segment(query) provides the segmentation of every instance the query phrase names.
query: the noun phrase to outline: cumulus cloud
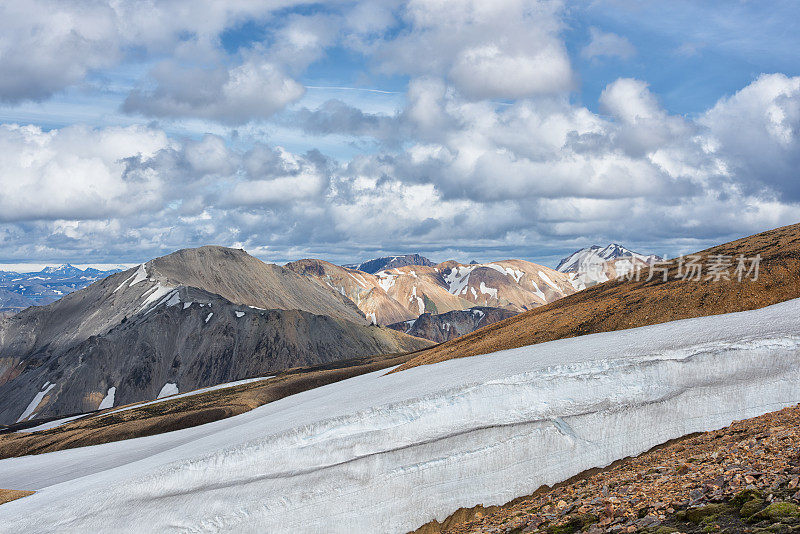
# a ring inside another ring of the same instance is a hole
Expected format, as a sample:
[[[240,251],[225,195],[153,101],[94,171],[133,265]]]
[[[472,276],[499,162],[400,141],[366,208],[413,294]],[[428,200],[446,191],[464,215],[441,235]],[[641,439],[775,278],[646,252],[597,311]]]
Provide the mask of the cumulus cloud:
[[[239,127],[236,136],[215,125],[216,133],[177,139],[155,125],[95,128],[73,126],[47,131],[34,126],[0,125],[0,249],[7,259],[38,258],[101,261],[137,261],[178,248],[213,243],[241,246],[268,259],[293,259],[311,253],[344,262],[365,251],[422,251],[441,259],[452,253],[483,250],[482,257],[536,256],[543,242],[582,247],[587,239],[617,239],[633,243],[674,242],[679,235],[684,248],[795,221],[800,214],[800,184],[794,175],[800,163],[800,78],[776,74],[762,76],[694,117],[669,114],[646,81],[626,77],[611,81],[599,95],[599,114],[570,97],[576,82],[562,37],[563,4],[557,1],[515,0],[484,2],[465,0],[338,4],[322,14],[298,10],[269,23],[265,38],[230,51],[221,46],[221,32],[254,17],[263,22],[289,2],[257,7],[251,2],[177,2],[149,4],[143,10],[124,0],[94,11],[91,25],[74,17],[81,4],[34,2],[46,34],[0,32],[0,69],[6,70],[7,51],[24,46],[31,65],[7,64],[15,80],[0,80],[0,100],[44,98],[139,49],[158,61],[123,103],[125,112],[158,118],[201,119]],[[349,100],[307,98],[292,106],[305,92],[298,79],[334,46],[338,53],[361,53],[373,68],[407,81],[405,100],[389,111],[366,111]],[[281,128],[288,131],[288,147],[301,136],[335,136],[368,149],[355,157],[338,160],[316,150],[291,150],[265,138]],[[583,57],[630,57],[636,52],[624,38],[594,28]],[[30,29],[32,24],[4,4],[5,15]]]
[[[595,27],[590,27],[590,41],[585,47],[581,49],[581,56],[587,59],[591,59],[602,56],[611,57],[617,57],[623,59],[628,59],[632,57],[636,54],[636,49],[627,38],[618,35],[610,32],[605,32]]]
[[[741,180],[749,189],[767,187],[789,200],[800,201],[800,182],[797,178],[797,170],[800,166],[800,77],[788,77],[783,74],[761,75],[753,82],[730,97],[722,99],[702,116],[698,122],[708,129],[707,150],[725,162],[726,171]]]
[[[419,77],[428,76],[444,78],[465,96],[472,99],[495,98],[520,98],[569,90],[573,82],[572,70],[565,46],[559,37],[561,5],[557,2],[509,0],[486,2],[471,0],[429,2],[412,0],[405,7],[403,17],[409,28],[396,37],[384,40],[376,45],[375,53],[385,71],[404,73]]]
[[[291,5],[291,1],[280,1],[267,4],[258,2],[226,2],[183,0],[168,2],[141,2],[134,0],[109,1],[93,0],[87,2],[68,0],[27,0],[23,2],[3,2],[0,6],[0,91],[0,101],[13,102],[44,99],[65,88],[79,83],[92,71],[116,65],[130,53],[150,52],[160,54],[174,53],[189,36],[204,42],[215,40],[223,29],[247,17],[264,18],[274,10]]]
[[[213,120],[228,124],[243,124],[254,120],[265,119],[301,97],[305,91],[304,87],[283,72],[279,66],[254,58],[230,69],[222,65],[211,70],[201,67],[187,68],[168,61],[157,66],[151,73],[155,86],[152,90],[133,90],[124,103],[123,111],[157,117],[187,118],[198,117]]]
[[[33,126],[0,125],[0,181],[3,193],[0,197],[0,220],[8,222],[69,218],[92,219],[133,213],[161,205],[161,182],[152,176],[141,175],[140,180],[128,180],[124,173],[125,167],[124,158],[132,156],[150,157],[170,144],[163,132],[140,127],[95,129],[79,126],[46,132]]]

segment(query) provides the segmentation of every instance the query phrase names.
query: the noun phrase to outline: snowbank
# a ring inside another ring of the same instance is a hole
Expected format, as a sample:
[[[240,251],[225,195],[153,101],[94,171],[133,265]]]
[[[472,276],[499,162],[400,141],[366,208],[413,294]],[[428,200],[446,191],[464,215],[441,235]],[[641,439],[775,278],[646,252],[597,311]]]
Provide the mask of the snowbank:
[[[502,503],[595,466],[647,450],[654,445],[691,432],[708,430],[800,402],[800,301],[795,300],[755,311],[687,320],[612,333],[592,335],[415,368],[386,376],[376,372],[292,396],[233,418],[162,435],[0,462],[0,487],[41,490],[34,495],[0,507],[0,522],[14,531],[37,532],[51,531],[328,532],[406,532],[432,519],[442,519],[460,506]]]

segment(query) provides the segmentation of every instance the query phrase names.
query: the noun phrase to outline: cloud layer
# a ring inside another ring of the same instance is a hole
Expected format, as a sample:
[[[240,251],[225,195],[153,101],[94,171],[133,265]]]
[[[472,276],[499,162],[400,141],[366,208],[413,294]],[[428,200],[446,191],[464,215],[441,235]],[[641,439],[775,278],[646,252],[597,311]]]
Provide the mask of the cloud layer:
[[[687,252],[710,242],[798,221],[800,194],[800,77],[764,73],[693,117],[669,113],[646,80],[621,76],[609,80],[594,102],[580,103],[580,82],[564,39],[566,8],[559,1],[338,2],[321,11],[290,3],[217,2],[33,2],[0,6],[0,100],[11,104],[46,99],[113,69],[135,64],[141,73],[118,104],[138,125],[99,127],[77,124],[50,130],[36,125],[0,123],[0,260],[136,261],[183,247],[214,243],[244,247],[270,260],[313,255],[344,261],[392,251],[422,251],[438,258],[542,257],[595,241],[616,240],[664,254]],[[389,112],[366,111],[351,100],[308,101],[304,82],[329,55],[360,58],[366,76],[401,78],[405,104]],[[626,37],[591,26],[577,54],[585,59],[624,61],[642,55]],[[352,158],[336,158],[322,149],[289,150],[276,131],[365,148]],[[183,120],[209,126],[188,137],[176,136],[169,127]]]

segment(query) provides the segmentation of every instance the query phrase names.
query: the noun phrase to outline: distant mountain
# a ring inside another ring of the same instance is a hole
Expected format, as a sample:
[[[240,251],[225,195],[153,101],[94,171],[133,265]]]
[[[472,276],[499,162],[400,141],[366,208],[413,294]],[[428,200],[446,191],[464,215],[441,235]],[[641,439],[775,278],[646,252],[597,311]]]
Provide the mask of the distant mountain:
[[[184,391],[294,367],[325,363],[339,359],[409,351],[429,346],[430,342],[391,330],[371,326],[353,302],[339,292],[282,267],[264,263],[241,250],[216,247],[182,250],[108,277],[48,305],[32,307],[0,321],[0,425],[36,417],[58,416],[156,398],[164,386]]]
[[[16,294],[24,299],[24,304],[15,306],[20,309],[33,305],[42,305],[51,303],[65,295],[85,287],[96,281],[121,271],[121,269],[101,270],[90,268],[83,270],[68,264],[55,267],[46,267],[39,272],[21,273],[6,271],[0,271],[0,290]],[[14,306],[4,306],[2,297],[0,297],[0,309],[6,308],[10,309]]]
[[[518,312],[501,308],[485,307],[475,307],[463,310],[456,310],[438,314],[425,313],[415,319],[388,325],[388,327],[410,335],[427,339],[440,343],[468,334],[480,328],[517,315]]]
[[[422,266],[434,266],[433,262],[427,258],[418,254],[406,254],[408,255],[390,256],[369,260],[359,264],[354,264],[346,265],[343,267],[354,269],[372,274],[374,274],[382,270],[403,267],[411,265]]]
[[[387,294],[380,284],[380,279],[372,274],[336,265],[322,260],[312,259],[305,259],[286,264],[285,267],[301,275],[308,277],[317,282],[340,293],[353,301],[369,320],[376,324],[385,325],[414,318],[418,315]]]
[[[555,270],[564,273],[570,273],[570,279],[573,286],[578,290],[610,280],[638,268],[646,267],[658,261],[664,261],[662,257],[652,254],[647,255],[638,253],[616,243],[612,243],[605,247],[595,245],[578,250],[560,261]]]
[[[548,303],[575,292],[568,275],[543,266],[520,260],[506,260],[483,264],[462,264],[451,260],[434,266],[411,265],[383,269],[374,274],[333,265],[324,261],[307,259],[287,264],[287,268],[337,291],[351,299],[368,318],[377,324],[386,325],[413,320],[423,314],[443,314],[472,308],[476,306],[502,308],[517,313]]]
[[[34,301],[28,298],[16,293],[0,287],[0,311],[9,311],[14,312],[28,307],[34,305]]]

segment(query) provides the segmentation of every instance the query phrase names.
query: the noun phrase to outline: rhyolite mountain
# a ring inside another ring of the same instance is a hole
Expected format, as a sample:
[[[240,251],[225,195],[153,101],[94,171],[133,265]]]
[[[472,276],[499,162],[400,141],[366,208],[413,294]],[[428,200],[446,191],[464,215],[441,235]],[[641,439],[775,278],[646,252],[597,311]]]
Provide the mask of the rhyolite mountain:
[[[413,350],[429,346],[430,342],[388,329],[372,326],[350,298],[281,266],[266,264],[240,250],[212,246],[182,250],[102,279],[51,304],[27,309],[0,321],[0,425],[23,419],[57,416],[155,398],[166,384],[175,384],[179,392],[256,375],[266,375],[291,367],[317,364],[347,358]]]

